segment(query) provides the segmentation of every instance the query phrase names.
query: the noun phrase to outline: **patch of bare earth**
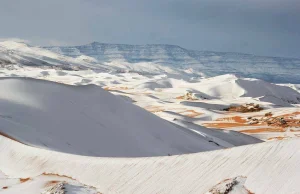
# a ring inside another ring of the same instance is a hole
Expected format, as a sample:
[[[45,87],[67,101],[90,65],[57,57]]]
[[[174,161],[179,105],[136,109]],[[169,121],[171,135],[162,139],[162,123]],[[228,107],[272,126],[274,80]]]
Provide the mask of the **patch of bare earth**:
[[[274,115],[270,112],[262,116],[249,117],[246,119],[239,116],[220,118],[213,122],[209,123],[204,123],[204,125],[208,127],[219,128],[247,127],[250,126],[252,127],[259,126],[259,128],[255,128],[242,130],[239,132],[252,134],[256,133],[277,132],[286,132],[288,128],[294,128],[289,130],[291,131],[289,132],[299,132],[300,130],[296,130],[295,128],[300,128],[300,119],[295,118],[296,116],[300,114],[300,112],[296,112],[294,113],[277,116],[272,116]]]
[[[248,125],[247,120],[239,116],[233,116],[235,117],[230,117],[220,118],[215,121],[216,122],[206,123],[202,124],[207,127],[216,128],[225,128],[240,127],[249,126],[249,123]],[[257,124],[253,126],[260,126]]]
[[[58,183],[60,181],[51,180],[53,181],[48,181],[45,185],[45,187],[49,187],[54,185]]]
[[[176,97],[177,100],[185,100],[192,101],[197,100],[199,99],[195,97],[192,93],[188,92],[184,94],[184,95]]]
[[[104,87],[103,89],[108,91],[113,90],[128,90],[131,88],[125,87]]]
[[[289,138],[287,137],[273,137],[266,139],[270,141],[273,140],[281,140]]]
[[[192,118],[202,115],[204,113],[200,113],[193,110],[184,110],[186,111],[179,112],[179,114]]]
[[[274,115],[270,112],[268,113],[266,113],[264,117],[258,118],[252,117],[248,117],[248,123],[251,124],[261,124],[277,128],[296,128],[300,127],[300,119],[295,118],[296,115],[297,117],[297,113],[288,114],[277,116],[272,116]]]
[[[224,109],[224,111],[235,112],[245,113],[252,112],[258,112],[264,109],[258,104],[250,103],[248,104],[236,106],[231,106],[227,108]]]
[[[165,109],[163,107],[157,106],[148,106],[144,108],[146,109],[146,110],[153,113],[160,112],[164,111]]]
[[[41,175],[50,176],[55,176],[67,178],[74,180],[76,179],[73,178],[65,175],[61,175],[52,173],[44,173]]]
[[[20,182],[22,183],[26,182],[30,180],[30,178],[20,178]]]
[[[258,128],[256,129],[252,129],[242,130],[238,132],[247,133],[258,133],[273,132],[285,132],[286,130],[282,128]]]

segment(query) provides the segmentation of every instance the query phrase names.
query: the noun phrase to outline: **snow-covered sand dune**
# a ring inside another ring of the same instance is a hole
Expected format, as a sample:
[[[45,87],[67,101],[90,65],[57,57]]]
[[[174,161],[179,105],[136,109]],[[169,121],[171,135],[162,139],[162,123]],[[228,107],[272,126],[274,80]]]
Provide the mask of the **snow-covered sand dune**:
[[[216,99],[214,98],[223,99],[231,99],[233,100],[242,97],[246,97],[259,100],[260,101],[269,102],[277,105],[288,106],[288,104],[295,104],[300,103],[300,93],[289,87],[273,84],[257,79],[241,78],[234,75],[228,74],[200,80],[200,82],[194,83],[183,82],[179,85],[182,87],[191,88],[197,91],[201,92],[198,96],[203,96],[209,99]],[[197,92],[194,93],[197,95]]]
[[[236,145],[235,141],[239,136],[232,134],[224,134],[227,140],[225,144],[212,141],[212,139],[205,136],[194,133],[184,128],[172,124],[138,107],[127,101],[108,92],[97,86],[92,85],[84,86],[71,86],[47,81],[24,78],[1,78],[0,83],[0,132],[26,144],[53,150],[83,155],[108,157],[124,157],[157,156],[179,154],[213,150]],[[252,137],[240,134],[246,140],[240,145],[260,142]],[[207,131],[213,131],[211,128]]]
[[[300,175],[299,167],[300,153],[300,143],[299,139],[263,143],[210,152],[173,156],[145,158],[102,158],[73,155],[50,151],[32,147],[11,140],[4,137],[0,137],[0,166],[2,172],[12,178],[23,178],[34,177],[44,174],[51,174],[70,177],[85,185],[96,187],[99,192],[104,193],[204,193],[208,192],[221,182],[241,176],[243,180],[237,184],[242,189],[257,194],[276,194],[298,193],[300,186],[298,182]]]
[[[299,193],[300,189],[298,182],[300,175],[298,164],[300,160],[300,142],[296,137],[300,137],[300,96],[297,84],[272,84],[261,80],[244,78],[230,74],[207,78],[199,70],[179,68],[152,62],[132,62],[114,60],[99,64],[101,60],[94,56],[77,55],[68,57],[42,48],[34,47],[22,43],[2,42],[0,48],[0,192],[10,194],[19,192],[28,193],[94,193],[197,193],[218,194],[230,190],[229,194],[240,193],[248,194],[253,193]],[[236,107],[260,107],[255,112],[240,112]],[[275,72],[271,72],[279,76],[279,80],[289,80],[285,73],[279,75]],[[262,140],[271,142],[261,144]]]
[[[219,149],[219,147],[202,137],[190,134],[150,113],[96,86],[91,85],[87,86],[71,86],[40,80],[16,78],[0,79],[0,109],[1,113],[0,122],[0,131],[26,144],[64,152],[94,156],[109,156],[118,157],[155,156],[172,154],[178,154],[203,151]]]

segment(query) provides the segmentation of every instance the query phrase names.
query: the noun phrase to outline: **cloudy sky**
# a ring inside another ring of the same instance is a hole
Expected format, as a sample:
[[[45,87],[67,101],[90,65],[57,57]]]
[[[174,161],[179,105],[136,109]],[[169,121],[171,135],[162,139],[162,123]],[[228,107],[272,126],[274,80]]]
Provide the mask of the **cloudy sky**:
[[[300,0],[0,0],[0,39],[16,38],[28,40],[32,45],[77,45],[89,43],[95,41],[109,43],[142,44],[175,44],[189,49],[251,53],[259,55],[294,57],[300,58]]]

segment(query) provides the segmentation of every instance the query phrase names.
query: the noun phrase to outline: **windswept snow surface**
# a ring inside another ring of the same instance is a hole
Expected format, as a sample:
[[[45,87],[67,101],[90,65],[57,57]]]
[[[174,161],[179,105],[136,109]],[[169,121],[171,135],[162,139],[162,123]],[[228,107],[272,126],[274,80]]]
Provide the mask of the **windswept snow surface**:
[[[201,136],[190,133],[171,124],[148,112],[96,86],[91,85],[87,86],[69,86],[40,80],[11,78],[0,80],[0,109],[1,113],[0,122],[0,131],[26,144],[49,149],[83,155],[109,157],[128,157],[169,155],[196,152],[219,149],[219,147]]]
[[[58,175],[68,177],[77,181],[82,184],[95,187],[101,193],[172,193],[205,193],[210,191],[217,185],[227,179],[231,179],[237,177],[244,177],[240,184],[250,192],[257,194],[276,194],[299,193],[300,189],[299,179],[300,175],[299,167],[300,153],[300,143],[299,139],[272,142],[237,147],[223,150],[175,156],[144,158],[102,158],[73,155],[45,150],[28,146],[8,139],[4,137],[0,137],[0,169],[11,178],[26,178],[31,177],[34,179],[38,176],[48,174]],[[52,180],[56,180],[54,176]],[[30,181],[22,184],[30,183]]]

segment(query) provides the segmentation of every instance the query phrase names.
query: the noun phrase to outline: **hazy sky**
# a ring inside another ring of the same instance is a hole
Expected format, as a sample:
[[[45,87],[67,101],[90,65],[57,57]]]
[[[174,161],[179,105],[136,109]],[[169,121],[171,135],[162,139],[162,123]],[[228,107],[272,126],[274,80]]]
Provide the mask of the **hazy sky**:
[[[226,51],[250,53],[261,55],[295,57],[300,58],[300,0],[0,0],[0,39],[15,38],[28,40],[34,45],[77,45],[89,43],[95,41],[109,43],[142,44],[175,44],[186,48],[198,50]]]

